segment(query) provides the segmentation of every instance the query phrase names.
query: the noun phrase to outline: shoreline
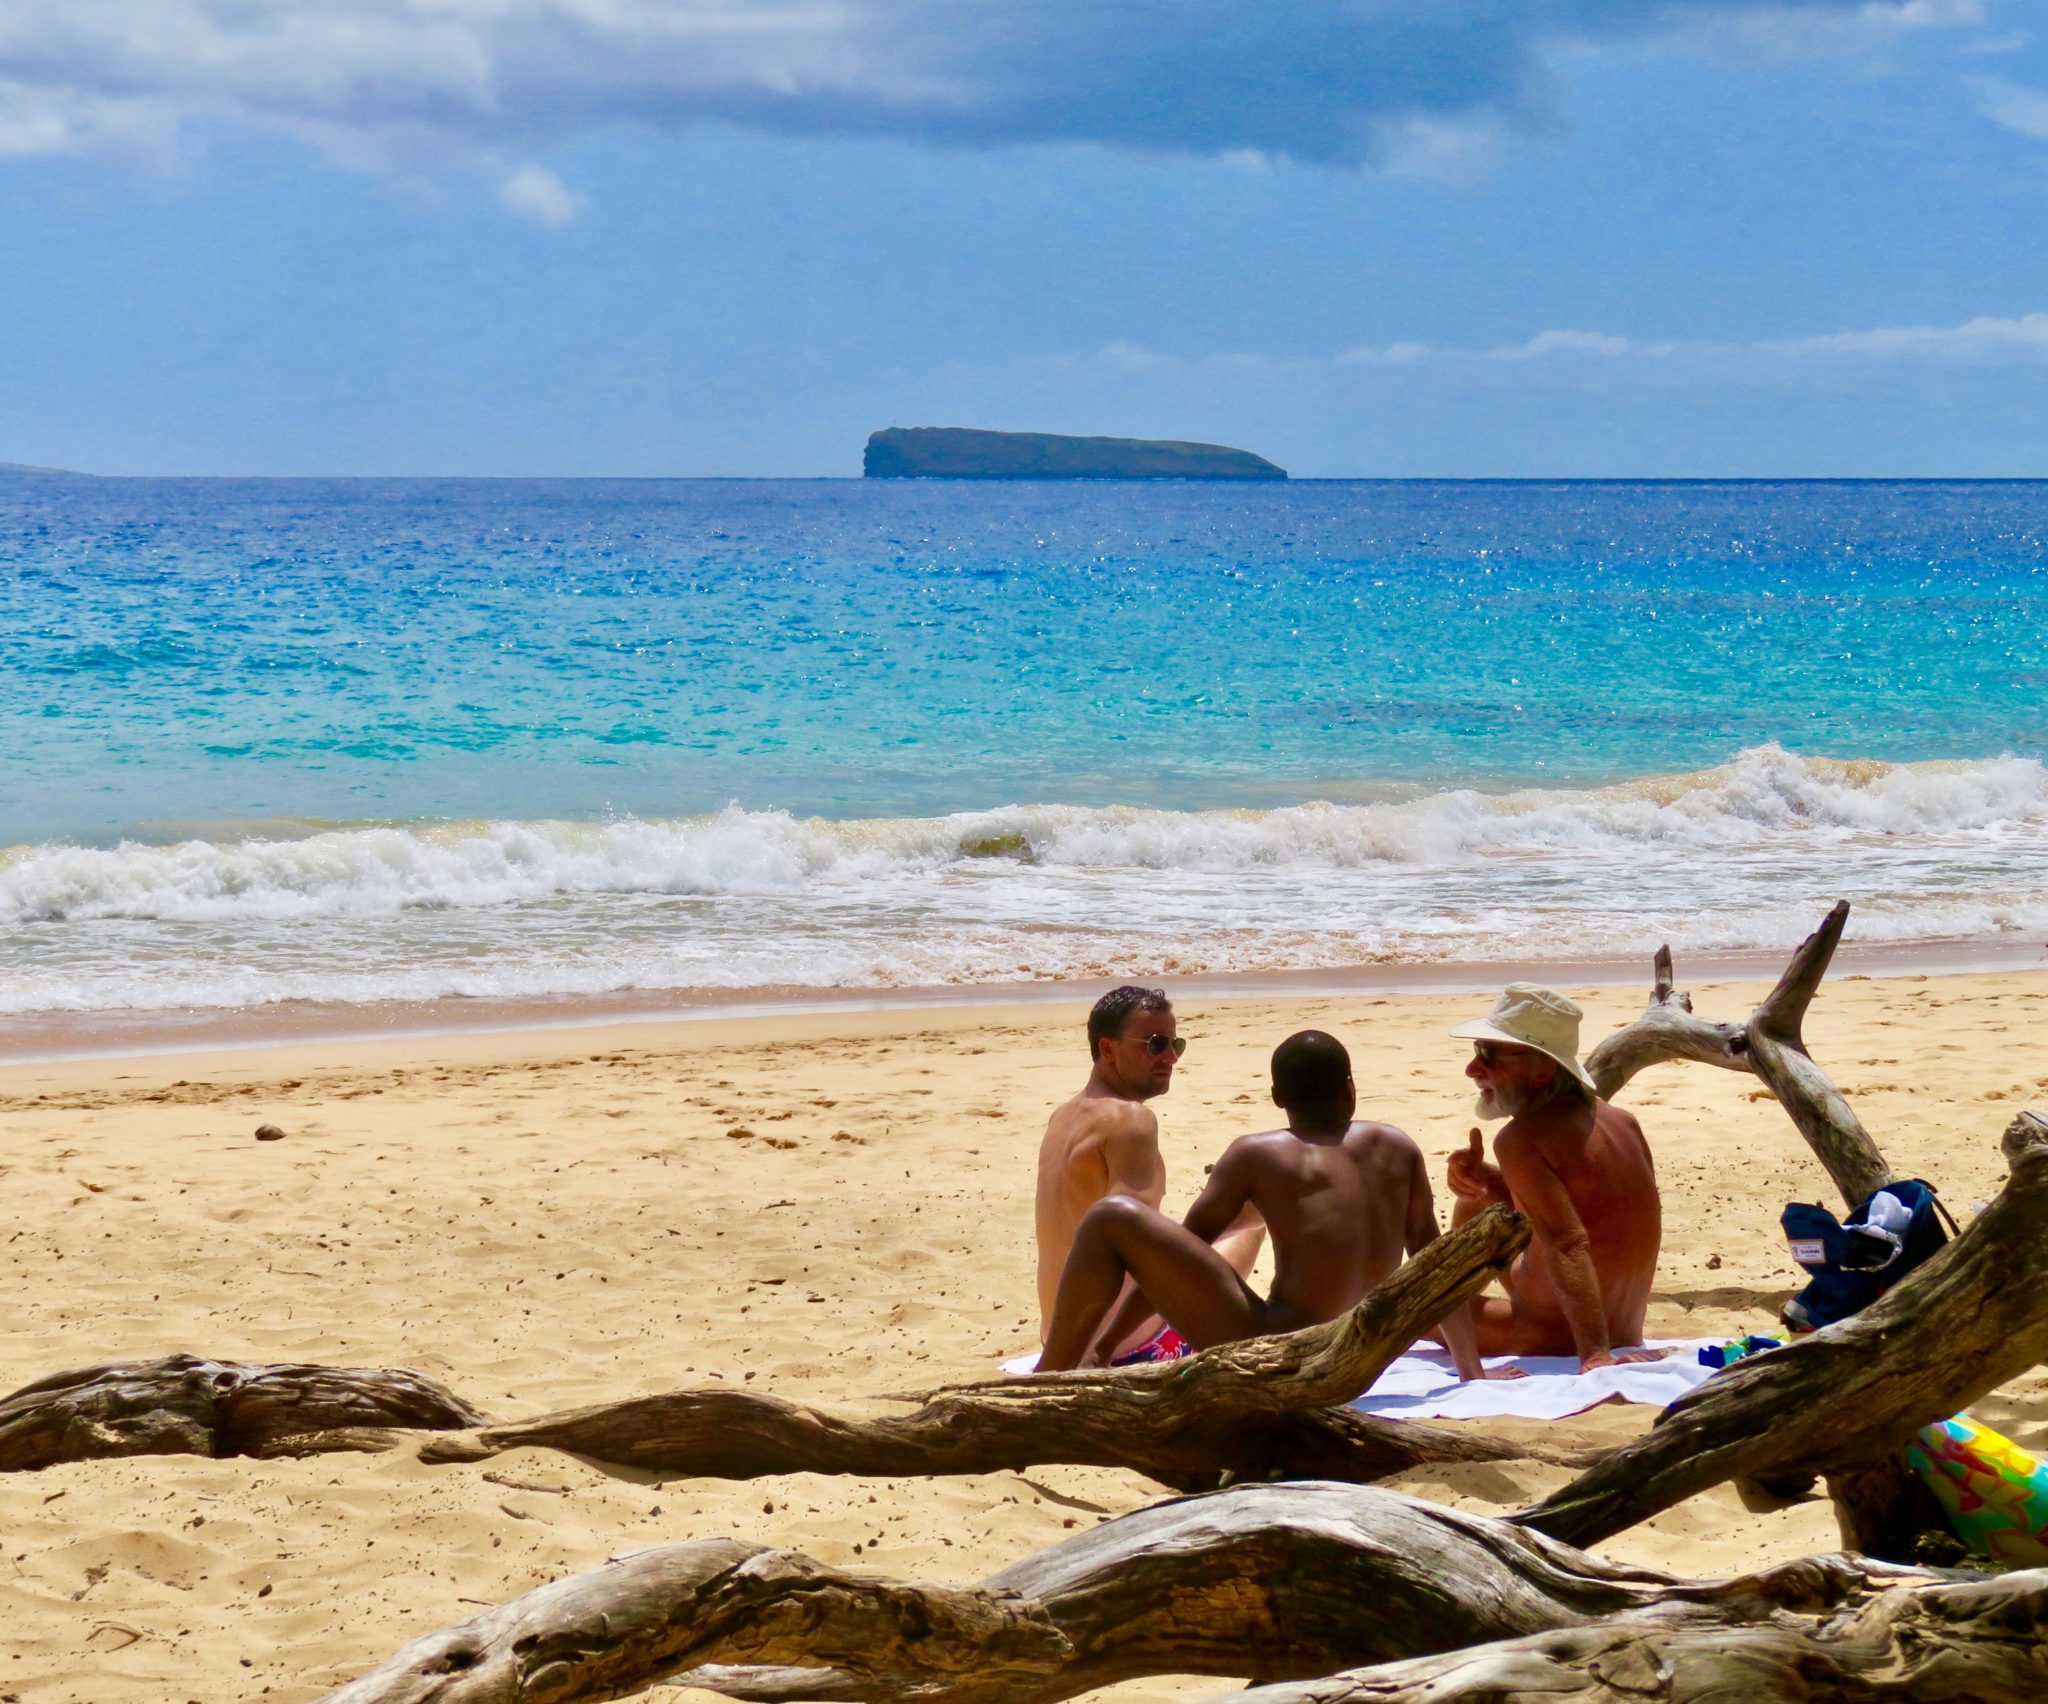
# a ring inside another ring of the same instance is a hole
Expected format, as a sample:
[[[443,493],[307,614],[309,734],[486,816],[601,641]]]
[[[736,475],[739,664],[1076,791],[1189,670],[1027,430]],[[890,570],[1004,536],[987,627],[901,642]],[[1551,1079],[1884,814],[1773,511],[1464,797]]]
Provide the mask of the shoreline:
[[[50,1014],[0,1020],[0,1067],[144,1058],[335,1044],[528,1034],[770,1018],[1025,1007],[1074,1002],[1103,983],[1062,980],[884,988],[808,988],[788,985],[728,990],[623,991],[612,995],[503,999],[458,998],[368,1006],[303,1002],[216,1011]],[[1131,980],[1163,984],[1183,999],[1375,998],[1495,992],[1510,981],[1527,980],[1574,988],[1648,987],[1653,946],[1636,958],[1478,959],[1236,974],[1131,973]],[[1858,944],[1845,942],[1836,955],[1830,980],[2048,972],[2048,947],[2007,938]],[[1792,948],[1686,953],[1679,962],[1680,983],[1774,981]]]

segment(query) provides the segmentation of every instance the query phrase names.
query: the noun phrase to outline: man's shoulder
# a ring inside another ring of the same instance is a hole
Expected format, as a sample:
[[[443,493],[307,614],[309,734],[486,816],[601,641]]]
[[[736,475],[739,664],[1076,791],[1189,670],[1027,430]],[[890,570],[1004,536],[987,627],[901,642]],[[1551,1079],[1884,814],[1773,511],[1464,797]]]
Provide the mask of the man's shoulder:
[[[1593,1102],[1596,1128],[1606,1131],[1612,1131],[1639,1140],[1644,1137],[1640,1121],[1628,1110],[1605,1101]]]
[[[1346,1147],[1356,1152],[1387,1156],[1398,1156],[1420,1162],[1422,1156],[1419,1144],[1403,1130],[1390,1124],[1369,1120],[1357,1120],[1345,1138]]]
[[[1144,1103],[1118,1096],[1092,1093],[1085,1090],[1055,1111],[1048,1129],[1076,1140],[1091,1139],[1100,1141],[1158,1139],[1158,1117]]]

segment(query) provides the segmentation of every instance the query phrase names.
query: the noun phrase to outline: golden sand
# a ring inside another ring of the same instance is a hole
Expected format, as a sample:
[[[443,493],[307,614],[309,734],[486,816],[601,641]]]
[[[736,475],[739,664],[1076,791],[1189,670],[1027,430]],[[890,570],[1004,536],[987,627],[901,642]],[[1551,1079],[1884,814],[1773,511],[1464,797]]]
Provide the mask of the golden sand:
[[[18,1066],[1,1068],[0,1390],[86,1363],[188,1350],[222,1358],[410,1366],[439,1378],[491,1413],[509,1417],[670,1388],[719,1383],[873,1413],[878,1395],[981,1374],[1035,1342],[1030,1238],[1033,1159],[1046,1112],[1084,1079],[1086,991],[1072,1005],[830,1013]],[[0,1696],[30,1704],[313,1699],[419,1634],[624,1549],[689,1537],[735,1535],[898,1577],[962,1583],[1160,1494],[1136,1475],[1070,1467],[944,1480],[663,1480],[530,1450],[478,1465],[426,1467],[405,1452],[276,1462],[141,1457],[0,1477]],[[1808,1022],[1809,1041],[1900,1171],[1930,1177],[1960,1213],[1999,1187],[1998,1133],[2020,1106],[2048,1104],[2048,974],[1831,981]],[[1754,1078],[1673,1064],[1643,1076],[1623,1098],[1649,1131],[1666,1191],[1666,1254],[1649,1321],[1653,1336],[1721,1336],[1765,1328],[1794,1283],[1775,1218],[1787,1199],[1831,1199],[1827,1179]],[[1180,1026],[1194,1043],[1161,1116],[1175,1211],[1231,1135],[1270,1124],[1264,1060],[1281,1035],[1311,1024],[1352,1046],[1365,1112],[1408,1128],[1440,1169],[1471,1123],[1462,1048],[1443,1033],[1485,1000],[1419,997],[1188,1000]],[[1726,1572],[1835,1545],[1825,1503],[1753,1513],[1725,1486],[1612,1541],[1607,1553],[1688,1573]],[[1471,1508],[1511,1509],[1563,1482],[1559,1469],[1515,1463],[1416,1473],[1396,1484]],[[2048,1447],[2048,1382],[2036,1375],[1975,1409],[2026,1446]],[[1649,1423],[1651,1410],[1610,1406],[1562,1423],[1499,1425],[1561,1444],[1623,1439]],[[1641,989],[1585,990],[1589,1038],[1635,1014]],[[1209,1697],[1226,1682],[1164,1679],[1116,1688],[1118,1699]],[[1740,1017],[1762,992],[1750,985],[1696,989],[1703,1013]]]

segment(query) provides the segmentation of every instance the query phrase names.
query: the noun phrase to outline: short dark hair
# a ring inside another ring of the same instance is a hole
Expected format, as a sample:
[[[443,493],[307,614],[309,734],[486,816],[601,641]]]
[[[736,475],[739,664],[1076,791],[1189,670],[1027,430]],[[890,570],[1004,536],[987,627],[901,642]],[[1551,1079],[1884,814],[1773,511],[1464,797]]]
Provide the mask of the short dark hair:
[[[1135,985],[1124,985],[1107,992],[1092,1006],[1087,1023],[1088,1044],[1091,1060],[1097,1058],[1101,1039],[1120,1037],[1126,1022],[1134,1013],[1155,1012],[1171,1014],[1171,1003],[1163,990]]]
[[[1283,1108],[1321,1108],[1339,1099],[1352,1075],[1348,1051],[1332,1035],[1309,1029],[1290,1036],[1275,1049],[1270,1066],[1275,1094]]]

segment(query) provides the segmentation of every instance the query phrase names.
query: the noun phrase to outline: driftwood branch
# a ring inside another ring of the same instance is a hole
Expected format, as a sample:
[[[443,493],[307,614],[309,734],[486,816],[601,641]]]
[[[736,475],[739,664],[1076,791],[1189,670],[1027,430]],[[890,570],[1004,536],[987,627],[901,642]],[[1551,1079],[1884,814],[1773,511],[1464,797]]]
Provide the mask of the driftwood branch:
[[[1591,1704],[1794,1704],[2032,1704],[2048,1695],[2048,1570],[2034,1570],[1993,1580],[1894,1586],[1848,1614],[1786,1614],[1767,1626],[1671,1627],[1610,1621],[1365,1669],[1302,1684],[1272,1685],[1233,1695],[1228,1704]]]
[[[876,1419],[849,1419],[756,1393],[714,1389],[668,1393],[499,1424],[430,1380],[409,1372],[221,1363],[185,1356],[66,1372],[0,1399],[0,1472],[99,1456],[156,1453],[269,1456],[390,1447],[426,1431],[423,1460],[473,1462],[515,1447],[545,1447],[654,1471],[734,1479],[797,1472],[898,1476],[981,1473],[1053,1463],[1130,1467],[1178,1489],[1208,1489],[1232,1480],[1274,1478],[1378,1479],[1420,1463],[1517,1459],[1547,1453],[1483,1435],[1378,1418],[1343,1407],[1415,1339],[1504,1268],[1528,1240],[1526,1221],[1498,1208],[1432,1245],[1336,1321],[1295,1334],[1228,1345],[1173,1363],[975,1385],[934,1393],[915,1412]]]
[[[1497,1207],[1420,1253],[1336,1322],[1288,1335],[1229,1344],[1168,1364],[1036,1376],[939,1390],[909,1415],[850,1420],[747,1392],[690,1391],[629,1400],[429,1439],[420,1453],[428,1461],[476,1460],[514,1447],[548,1447],[659,1471],[732,1478],[805,1471],[879,1476],[981,1473],[1054,1462],[1132,1468],[1181,1489],[1214,1487],[1223,1478],[1311,1477],[1369,1481],[1423,1461],[1508,1459],[1533,1453],[1525,1447],[1476,1435],[1379,1419],[1336,1406],[1357,1397],[1414,1340],[1505,1268],[1529,1239],[1526,1220]]]
[[[1812,1059],[1802,1038],[1805,1014],[1839,944],[1849,912],[1848,902],[1839,902],[1793,956],[1777,985],[1743,1025],[1711,1022],[1692,1013],[1690,996],[1676,989],[1669,947],[1657,951],[1652,995],[1644,1014],[1596,1046],[1586,1063],[1601,1098],[1612,1099],[1640,1070],[1669,1059],[1687,1059],[1754,1074],[1771,1090],[1827,1170],[1846,1203],[1854,1206],[1893,1178],[1883,1156],[1835,1085]]]
[[[1879,1467],[1921,1427],[1953,1414],[2048,1356],[2048,1120],[2027,1112],[2011,1122],[2001,1144],[2011,1172],[1999,1196],[1957,1238],[1867,1309],[1828,1328],[1741,1362],[1668,1407],[1649,1432],[1514,1520],[1573,1543],[1592,1544],[1716,1483],[1733,1478],[1860,1474]]]
[[[1719,1630],[1858,1609],[1900,1579],[1926,1576],[1838,1557],[1816,1558],[1728,1581],[1696,1582],[1604,1561],[1502,1523],[1374,1488],[1313,1484],[1252,1487],[1159,1505],[1102,1525],[962,1591],[845,1574],[796,1555],[726,1542],[663,1546],[551,1585],[408,1645],[378,1669],[330,1694],[323,1704],[495,1704],[613,1698],[659,1683],[709,1685],[742,1697],[1040,1704],[1131,1678],[1173,1672],[1294,1679],[1600,1622],[1604,1626]]]
[[[115,1363],[61,1373],[0,1397],[0,1471],[37,1470],[68,1461],[137,1455],[184,1454],[218,1457],[280,1453],[280,1445],[306,1434],[348,1435],[361,1440],[397,1429],[412,1431],[477,1426],[486,1416],[431,1379],[403,1369],[343,1369],[301,1364],[265,1365],[216,1361],[182,1354],[152,1360]]]

